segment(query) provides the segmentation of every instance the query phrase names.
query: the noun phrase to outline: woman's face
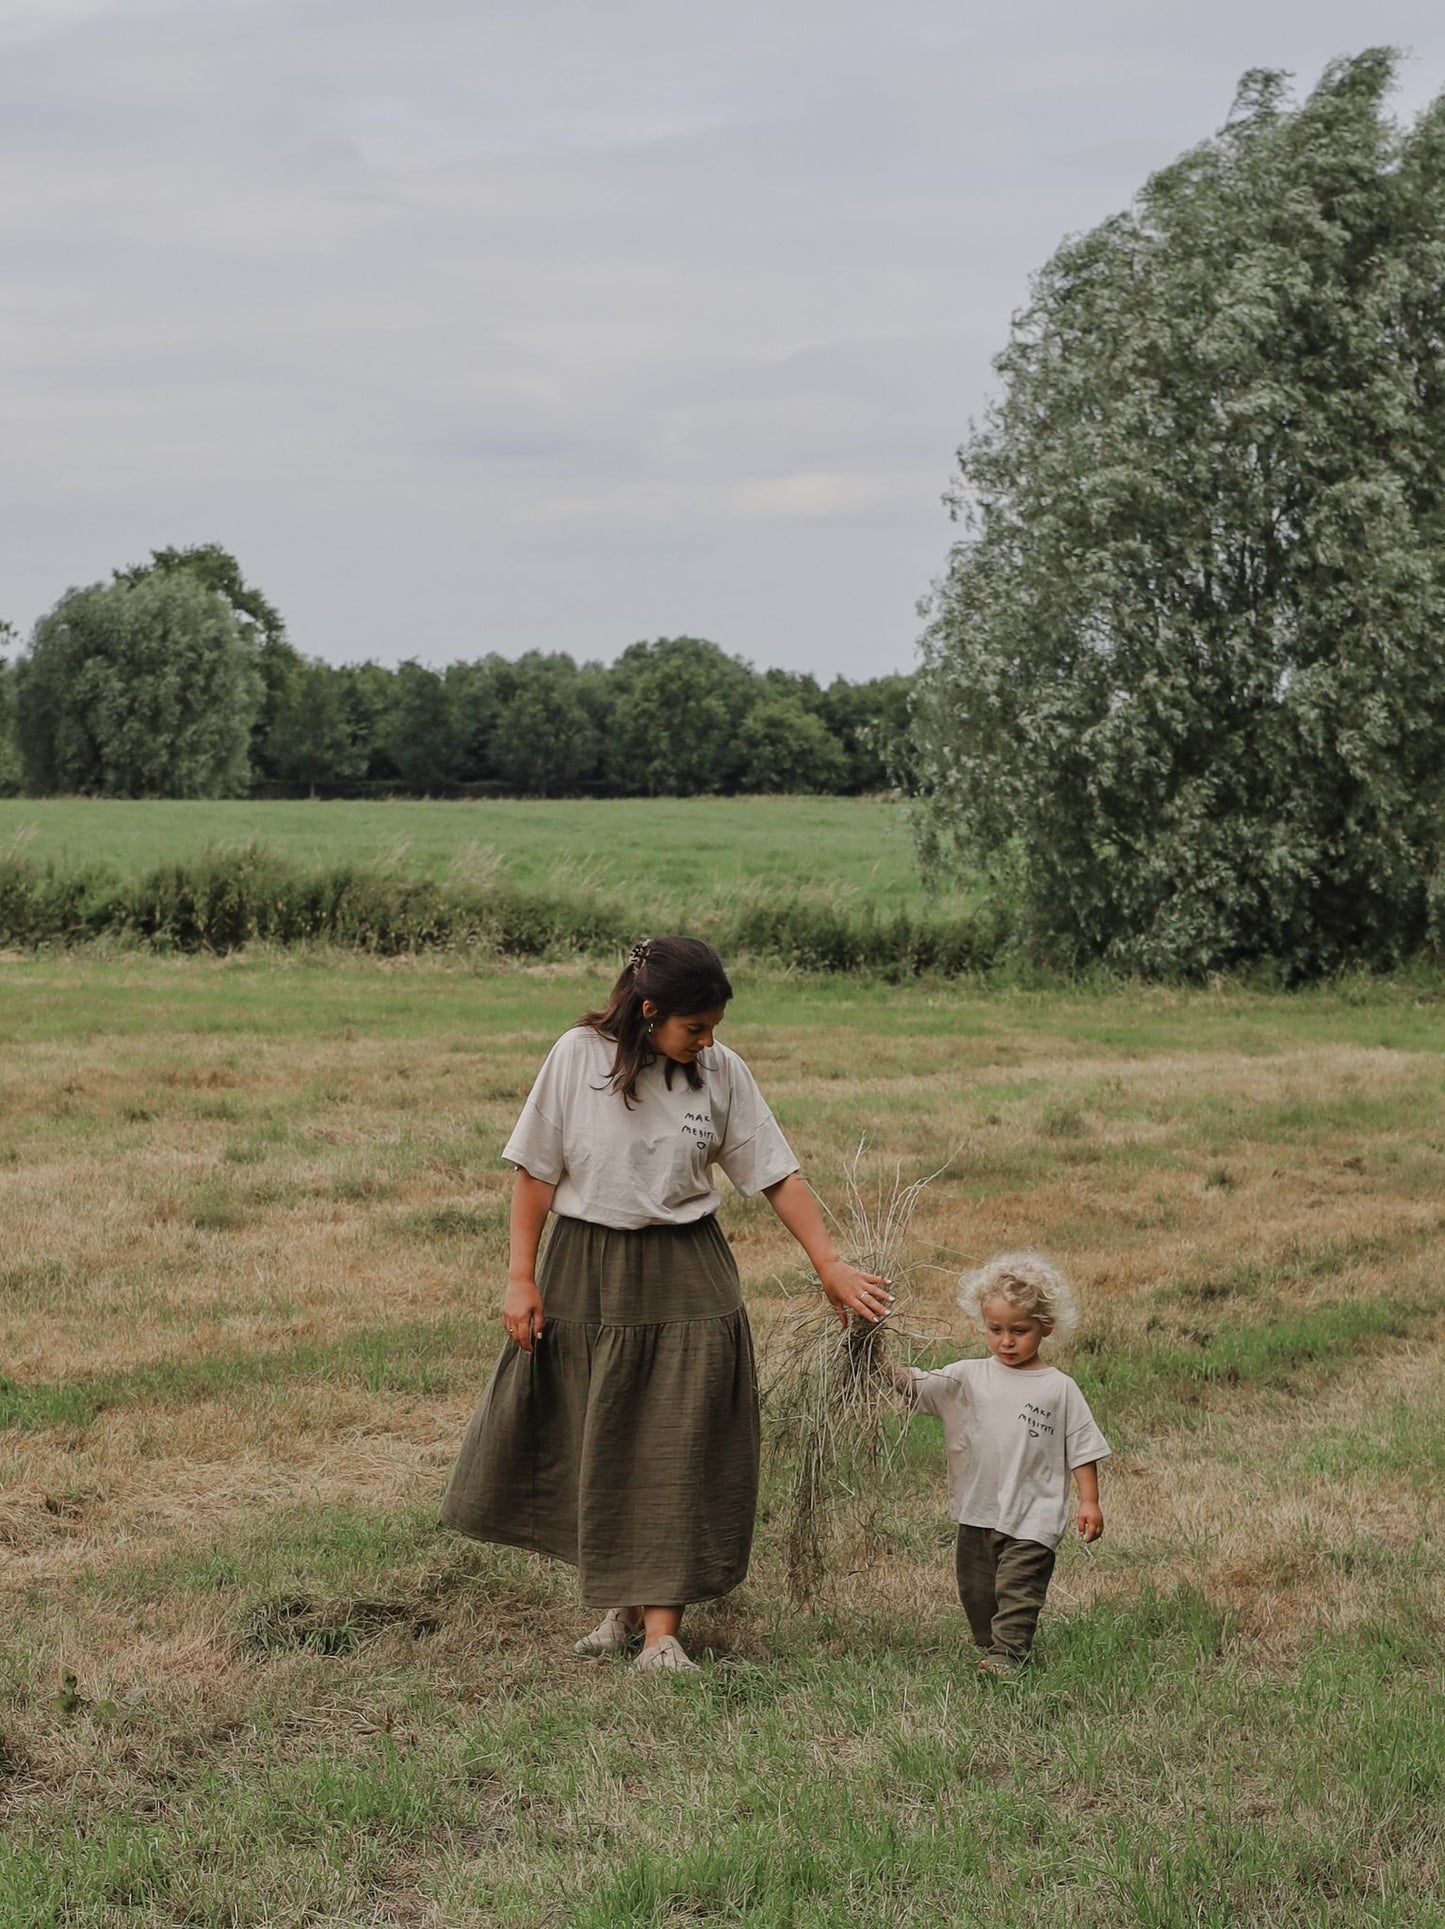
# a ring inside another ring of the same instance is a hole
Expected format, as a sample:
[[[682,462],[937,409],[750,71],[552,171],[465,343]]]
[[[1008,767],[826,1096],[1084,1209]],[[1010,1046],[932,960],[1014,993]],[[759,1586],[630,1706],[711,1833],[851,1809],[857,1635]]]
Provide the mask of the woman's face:
[[[680,1064],[687,1065],[712,1044],[715,1030],[725,1017],[726,1005],[695,1014],[658,1016],[656,1007],[650,999],[643,1002],[643,1015],[653,1026],[651,1042],[659,1053]]]

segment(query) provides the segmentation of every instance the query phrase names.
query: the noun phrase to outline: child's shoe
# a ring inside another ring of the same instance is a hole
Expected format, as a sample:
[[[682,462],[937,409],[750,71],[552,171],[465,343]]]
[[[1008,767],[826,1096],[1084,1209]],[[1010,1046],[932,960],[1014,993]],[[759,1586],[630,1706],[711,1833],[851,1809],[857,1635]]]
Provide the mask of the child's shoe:
[[[1028,1664],[1027,1659],[991,1652],[985,1652],[978,1665],[983,1675],[997,1679],[1008,1679],[1015,1678],[1024,1672]]]

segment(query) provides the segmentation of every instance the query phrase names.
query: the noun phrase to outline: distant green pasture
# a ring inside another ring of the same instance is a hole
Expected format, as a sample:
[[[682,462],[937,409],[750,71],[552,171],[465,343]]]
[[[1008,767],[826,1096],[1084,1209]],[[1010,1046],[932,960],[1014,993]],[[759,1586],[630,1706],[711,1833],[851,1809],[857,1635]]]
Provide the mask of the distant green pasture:
[[[860,798],[752,798],[428,801],[234,801],[0,800],[0,853],[18,842],[28,857],[68,868],[98,863],[129,872],[254,840],[308,864],[395,862],[410,871],[440,879],[455,866],[472,874],[495,865],[514,883],[538,886],[562,874],[608,886],[632,886],[671,900],[690,898],[712,883],[825,884],[849,887],[889,908],[922,903],[923,894],[902,809],[887,802]]]

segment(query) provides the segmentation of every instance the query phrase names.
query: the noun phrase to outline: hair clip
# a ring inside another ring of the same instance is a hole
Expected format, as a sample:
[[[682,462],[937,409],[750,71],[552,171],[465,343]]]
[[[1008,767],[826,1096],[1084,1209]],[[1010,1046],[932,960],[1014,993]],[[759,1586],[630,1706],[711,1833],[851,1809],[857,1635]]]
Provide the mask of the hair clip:
[[[649,951],[649,944],[645,941],[633,947],[630,956],[630,967],[635,971],[642,969],[647,962]]]

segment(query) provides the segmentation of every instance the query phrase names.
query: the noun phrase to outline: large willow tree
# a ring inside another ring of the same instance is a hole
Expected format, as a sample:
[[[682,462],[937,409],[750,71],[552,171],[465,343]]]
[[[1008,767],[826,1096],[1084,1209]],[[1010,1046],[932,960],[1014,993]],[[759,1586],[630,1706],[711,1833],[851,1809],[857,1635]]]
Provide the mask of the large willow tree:
[[[997,364],[1001,395],[961,450],[951,505],[965,532],[931,601],[916,722],[924,792],[918,819],[926,856],[938,867],[983,868],[1016,894],[1033,949],[1060,963],[1099,959],[1130,971],[1195,973],[1267,956],[1299,977],[1351,962],[1390,963],[1442,934],[1441,844],[1445,793],[1445,99],[1404,129],[1387,114],[1395,58],[1376,49],[1332,66],[1303,105],[1291,105],[1283,75],[1247,74],[1225,128],[1149,181],[1129,211],[1063,246],[1042,272]]]

